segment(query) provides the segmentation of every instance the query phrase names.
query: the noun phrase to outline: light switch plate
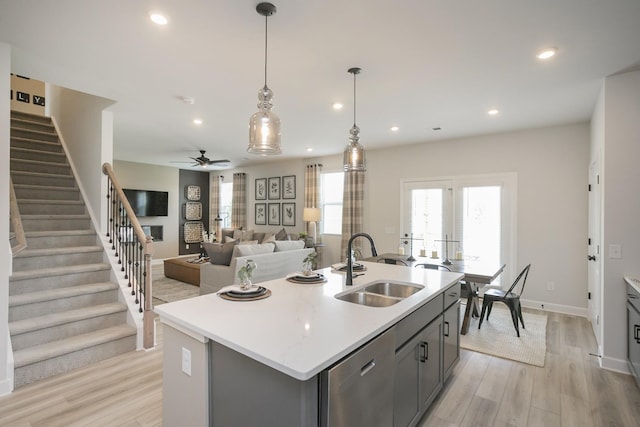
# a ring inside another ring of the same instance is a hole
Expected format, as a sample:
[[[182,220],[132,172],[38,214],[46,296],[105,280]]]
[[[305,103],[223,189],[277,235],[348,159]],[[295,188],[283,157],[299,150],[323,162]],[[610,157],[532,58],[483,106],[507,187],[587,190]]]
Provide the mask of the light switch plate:
[[[621,259],[622,257],[622,249],[620,244],[610,244],[609,247],[609,258],[612,259]]]
[[[186,374],[190,376],[191,376],[191,351],[183,347],[182,350],[182,371]]]

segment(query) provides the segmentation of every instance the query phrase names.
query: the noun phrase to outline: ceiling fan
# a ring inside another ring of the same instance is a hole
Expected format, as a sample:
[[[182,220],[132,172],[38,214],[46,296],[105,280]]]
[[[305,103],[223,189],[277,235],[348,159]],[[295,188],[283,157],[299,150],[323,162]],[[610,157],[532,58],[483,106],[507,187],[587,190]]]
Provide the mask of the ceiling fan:
[[[205,168],[210,165],[214,165],[227,163],[231,162],[227,159],[222,159],[212,160],[205,156],[206,150],[199,150],[201,154],[199,157],[188,157],[194,161],[193,166],[199,166]],[[180,163],[186,163],[185,161]]]

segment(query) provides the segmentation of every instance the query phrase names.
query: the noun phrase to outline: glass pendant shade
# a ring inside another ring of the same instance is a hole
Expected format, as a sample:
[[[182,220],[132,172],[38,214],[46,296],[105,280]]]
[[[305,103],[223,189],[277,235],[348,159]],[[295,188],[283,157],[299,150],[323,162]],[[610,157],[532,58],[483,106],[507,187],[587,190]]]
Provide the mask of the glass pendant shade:
[[[251,116],[249,124],[249,146],[247,150],[249,153],[261,155],[272,155],[281,154],[281,124],[280,119],[276,114],[271,111],[273,92],[265,85],[258,93],[259,102],[258,105],[259,111]]]
[[[360,129],[354,124],[350,131],[350,141],[344,150],[343,163],[343,167],[344,171],[366,171],[366,164],[364,147],[359,142],[359,133]]]
[[[264,87],[258,91],[258,111],[251,116],[249,124],[249,145],[247,150],[249,153],[261,155],[276,155],[282,153],[281,144],[281,126],[280,117],[271,111],[273,106],[272,102],[273,92],[267,87],[267,55],[268,51],[267,46],[268,35],[267,28],[267,19],[276,12],[276,7],[270,3],[264,2],[257,5],[256,9],[259,14],[265,17],[265,49],[264,78]]]

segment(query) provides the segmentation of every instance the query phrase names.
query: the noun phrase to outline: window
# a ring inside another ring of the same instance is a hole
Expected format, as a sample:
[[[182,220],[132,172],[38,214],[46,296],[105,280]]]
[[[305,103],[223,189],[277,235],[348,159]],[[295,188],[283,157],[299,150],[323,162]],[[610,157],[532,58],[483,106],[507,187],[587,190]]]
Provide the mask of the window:
[[[402,227],[403,233],[412,233],[414,238],[413,255],[418,256],[422,248],[430,256],[435,250],[441,258],[446,257],[452,259],[461,254],[465,260],[475,260],[491,263],[504,263],[508,266],[500,277],[510,278],[510,269],[514,268],[515,208],[515,173],[497,176],[464,177],[448,179],[404,182],[402,198],[403,204]]]
[[[321,174],[321,193],[322,215],[322,234],[342,235],[342,210],[343,200],[344,172],[328,172]]]
[[[220,209],[219,214],[223,221],[221,226],[224,228],[231,228],[232,199],[233,193],[233,185],[232,181],[227,183],[220,183]]]

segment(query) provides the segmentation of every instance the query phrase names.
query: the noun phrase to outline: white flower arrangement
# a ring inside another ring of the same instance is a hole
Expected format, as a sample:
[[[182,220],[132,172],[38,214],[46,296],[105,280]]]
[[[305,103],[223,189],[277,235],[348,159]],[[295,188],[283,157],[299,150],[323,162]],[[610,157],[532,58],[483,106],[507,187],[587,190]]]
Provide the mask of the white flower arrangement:
[[[212,243],[216,241],[215,234],[215,233],[208,234],[206,230],[203,230],[202,234],[203,242],[208,243]]]

